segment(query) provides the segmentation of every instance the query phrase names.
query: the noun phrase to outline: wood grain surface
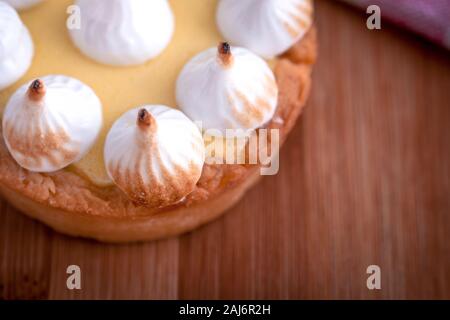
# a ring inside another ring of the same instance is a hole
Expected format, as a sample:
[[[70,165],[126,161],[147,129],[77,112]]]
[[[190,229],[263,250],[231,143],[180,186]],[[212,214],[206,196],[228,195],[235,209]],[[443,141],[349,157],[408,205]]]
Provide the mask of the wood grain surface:
[[[365,26],[366,15],[332,1],[316,1],[320,46],[320,57],[314,75],[314,88],[306,110],[282,151],[280,172],[277,176],[264,178],[240,204],[219,220],[182,237],[150,243],[116,246],[65,237],[15,211],[4,201],[0,202],[0,297],[34,299],[167,299],[242,299],[246,298],[273,299],[333,298],[408,299],[450,298],[450,54],[384,23],[382,31],[369,31]],[[66,267],[72,264],[80,265],[82,272],[82,291],[71,291],[66,288]],[[381,266],[381,290],[369,291],[366,286],[366,267],[373,264]]]

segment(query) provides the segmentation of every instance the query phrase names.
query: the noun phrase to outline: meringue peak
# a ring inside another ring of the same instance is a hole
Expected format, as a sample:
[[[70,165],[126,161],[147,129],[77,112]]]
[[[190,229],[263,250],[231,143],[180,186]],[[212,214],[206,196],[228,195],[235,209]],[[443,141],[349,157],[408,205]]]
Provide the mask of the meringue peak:
[[[182,112],[162,105],[151,105],[130,110],[117,119],[108,133],[105,143],[104,152],[105,167],[112,181],[136,204],[153,207],[164,207],[178,202],[194,190],[195,186],[201,175],[205,157],[204,143],[200,132],[193,122],[188,119]]]
[[[142,64],[161,54],[169,44],[174,32],[174,16],[168,0],[76,0],[75,4],[79,7],[82,13],[81,18],[82,29],[70,29],[69,33],[74,44],[83,54],[100,63],[116,66],[129,66]]]
[[[313,1],[311,0],[237,0],[220,0],[217,10],[216,18],[218,26],[224,38],[233,44],[247,48],[253,52],[266,58],[271,58],[285,52],[304,36],[311,26],[313,21]]]
[[[27,94],[27,97],[32,101],[37,102],[42,101],[46,93],[46,87],[43,81],[39,79],[37,79],[33,81],[29,87]]]
[[[199,53],[186,64],[178,77],[176,85],[176,97],[179,107],[194,121],[200,121],[205,130],[213,129],[224,134],[227,129],[236,129],[253,130],[261,127],[271,119],[276,109],[278,98],[278,87],[273,72],[264,60],[247,49],[239,47],[231,47],[225,42],[220,44],[218,48],[211,48]]]
[[[12,95],[5,108],[2,121],[3,136],[7,147],[11,155],[21,167],[36,172],[52,172],[57,171],[81,159],[89,150],[97,138],[102,125],[102,109],[100,101],[91,88],[76,79],[64,76],[48,76],[38,79],[22,86]]]
[[[231,47],[228,42],[223,42],[218,45],[218,54],[219,62],[225,67],[230,67],[233,62],[233,56],[231,51]]]
[[[155,125],[156,127],[156,121],[152,115],[144,108],[143,108],[139,110],[137,119],[137,123],[140,128],[146,130],[150,130],[148,129],[152,128],[152,131],[156,130]]]
[[[27,28],[22,21],[15,9],[5,2],[0,1],[0,91],[16,82],[26,73],[30,66],[34,55],[34,45],[30,34]]]

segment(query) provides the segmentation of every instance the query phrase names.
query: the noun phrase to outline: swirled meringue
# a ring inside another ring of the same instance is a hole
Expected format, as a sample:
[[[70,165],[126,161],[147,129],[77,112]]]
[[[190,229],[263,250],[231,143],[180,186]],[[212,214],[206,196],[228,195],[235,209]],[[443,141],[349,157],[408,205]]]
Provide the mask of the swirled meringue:
[[[3,116],[3,134],[8,150],[19,165],[26,169],[36,172],[53,172],[63,168],[81,159],[88,151],[96,140],[102,125],[102,109],[100,101],[93,91],[88,86],[77,80],[66,76],[46,76],[21,87],[12,96],[6,106]]]
[[[18,10],[28,9],[29,8],[43,1],[44,0],[3,0],[6,1],[8,3],[13,7]]]
[[[174,32],[174,17],[167,0],[77,0],[76,5],[80,8],[81,18],[81,25],[79,29],[74,28],[69,30],[73,42],[85,55],[101,63],[118,66],[139,65],[157,56],[167,47]]]
[[[120,189],[124,191],[131,200],[138,204],[154,207],[163,207],[176,203],[192,192],[201,175],[205,154],[203,139],[199,130],[182,112],[165,106],[157,105],[153,105],[131,110],[122,115],[113,125],[107,136],[104,149],[105,166],[110,177]]]
[[[311,0],[221,0],[218,6],[217,13],[217,24],[222,34],[230,43],[247,48],[257,54],[266,58],[271,58],[286,51],[304,36],[312,24],[313,14],[313,4]]]
[[[266,62],[256,55],[246,49],[236,47],[232,48],[226,43],[221,43],[218,48],[212,48],[200,53],[186,64],[179,76],[176,85],[176,97],[178,105],[193,121],[202,121],[203,128],[217,130],[223,133],[228,129],[255,129],[262,126],[272,118],[277,105],[278,89],[274,74]]]
[[[34,46],[30,34],[28,30],[21,20],[14,8],[4,2],[0,1],[0,90],[4,89],[18,80],[24,75],[29,68],[34,54]]]

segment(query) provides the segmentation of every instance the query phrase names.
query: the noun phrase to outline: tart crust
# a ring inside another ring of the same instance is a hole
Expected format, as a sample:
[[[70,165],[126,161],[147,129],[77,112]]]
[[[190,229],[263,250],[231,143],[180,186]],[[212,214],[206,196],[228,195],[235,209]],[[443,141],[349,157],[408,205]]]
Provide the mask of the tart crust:
[[[0,192],[12,204],[27,215],[43,222],[58,231],[69,235],[85,237],[107,242],[124,242],[152,240],[176,235],[189,231],[218,217],[226,210],[234,205],[260,177],[259,165],[205,165],[200,179],[194,191],[178,204],[164,208],[147,208],[133,204],[124,193],[114,186],[104,188],[93,185],[88,179],[68,170],[63,170],[48,174],[30,172],[20,167],[8,153],[0,132]],[[300,41],[277,61],[275,73],[279,87],[279,101],[275,115],[266,127],[279,129],[281,143],[285,140],[303,109],[310,91],[312,67],[316,59],[316,31],[313,27]]]

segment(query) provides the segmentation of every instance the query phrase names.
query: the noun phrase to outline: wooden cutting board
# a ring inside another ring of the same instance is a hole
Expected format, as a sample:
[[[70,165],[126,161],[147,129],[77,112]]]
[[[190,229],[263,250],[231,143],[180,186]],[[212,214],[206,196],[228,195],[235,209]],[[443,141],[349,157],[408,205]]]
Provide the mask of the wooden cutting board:
[[[332,1],[316,1],[320,46],[320,59],[315,70],[313,91],[306,110],[282,151],[280,173],[274,177],[267,177],[236,207],[220,220],[182,237],[152,243],[116,246],[65,237],[15,211],[5,201],[0,201],[0,298],[80,299],[141,298],[145,299],[250,298],[267,299],[338,298],[401,299],[450,298],[450,53],[395,29],[384,22],[382,31],[369,31],[365,25],[366,15]],[[66,286],[66,267],[73,264],[80,265],[82,274],[82,290],[69,291]],[[381,290],[368,290],[366,286],[368,265],[378,265],[381,269]]]

